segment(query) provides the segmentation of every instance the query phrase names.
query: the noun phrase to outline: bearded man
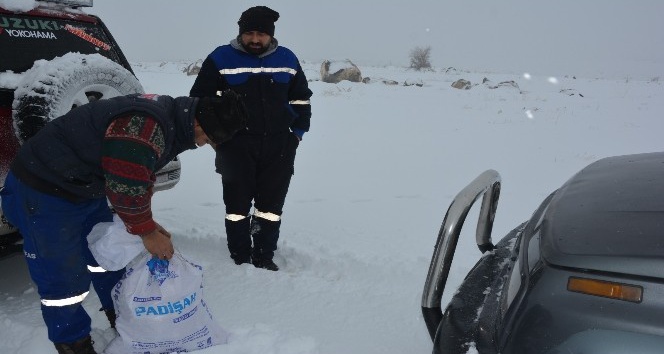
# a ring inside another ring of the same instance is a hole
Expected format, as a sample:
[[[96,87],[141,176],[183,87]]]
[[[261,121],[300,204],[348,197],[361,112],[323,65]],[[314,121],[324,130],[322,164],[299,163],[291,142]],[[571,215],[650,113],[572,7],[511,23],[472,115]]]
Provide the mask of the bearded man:
[[[230,257],[239,265],[251,262],[255,267],[275,271],[279,269],[273,259],[278,240],[284,203],[294,169],[296,151],[305,132],[309,130],[311,114],[310,98],[312,94],[298,59],[292,51],[280,45],[274,36],[275,26],[279,13],[265,6],[255,6],[243,12],[238,22],[240,34],[228,44],[216,48],[205,60],[190,92],[191,97],[205,97],[230,89],[242,96],[248,110],[248,128],[237,133],[232,139],[216,146],[216,171],[221,174],[225,207],[225,226]]]

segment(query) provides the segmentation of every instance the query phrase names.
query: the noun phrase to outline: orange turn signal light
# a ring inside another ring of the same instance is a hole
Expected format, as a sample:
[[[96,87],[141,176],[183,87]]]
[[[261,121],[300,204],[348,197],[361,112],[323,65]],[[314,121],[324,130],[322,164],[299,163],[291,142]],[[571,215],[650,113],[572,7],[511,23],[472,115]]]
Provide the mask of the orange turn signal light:
[[[631,285],[585,278],[571,277],[568,279],[567,290],[585,294],[610,298],[638,303],[642,302],[643,288],[640,286]]]

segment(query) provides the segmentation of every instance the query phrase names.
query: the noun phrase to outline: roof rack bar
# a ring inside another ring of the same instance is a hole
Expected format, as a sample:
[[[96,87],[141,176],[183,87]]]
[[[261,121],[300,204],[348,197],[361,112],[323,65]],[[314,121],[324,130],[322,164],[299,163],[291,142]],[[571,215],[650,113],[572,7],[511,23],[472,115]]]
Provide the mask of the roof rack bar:
[[[49,0],[47,1],[39,1],[37,2],[49,3],[53,3],[74,7],[92,7],[93,5],[93,0]]]

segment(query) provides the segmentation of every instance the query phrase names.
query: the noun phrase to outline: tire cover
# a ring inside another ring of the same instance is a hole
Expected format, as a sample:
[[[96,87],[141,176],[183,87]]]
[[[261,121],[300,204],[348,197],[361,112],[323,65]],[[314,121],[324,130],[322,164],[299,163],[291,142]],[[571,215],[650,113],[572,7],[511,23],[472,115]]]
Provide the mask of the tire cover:
[[[14,100],[12,106],[12,113],[14,126],[17,137],[21,143],[31,137],[48,122],[66,113],[71,109],[89,102],[90,95],[97,99],[144,92],[141,84],[131,72],[113,61],[98,54],[86,55],[75,53],[70,53],[52,60],[37,60],[32,68],[25,72],[14,94]]]

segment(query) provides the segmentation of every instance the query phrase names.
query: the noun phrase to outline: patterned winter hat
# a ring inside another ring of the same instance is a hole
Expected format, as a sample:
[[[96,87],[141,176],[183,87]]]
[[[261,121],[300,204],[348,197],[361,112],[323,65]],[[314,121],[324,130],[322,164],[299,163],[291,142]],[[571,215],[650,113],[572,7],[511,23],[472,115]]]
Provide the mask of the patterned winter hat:
[[[256,6],[250,8],[243,12],[238,22],[239,28],[239,34],[252,31],[256,31],[265,33],[273,37],[274,35],[275,27],[274,23],[279,19],[279,13],[265,6]]]

